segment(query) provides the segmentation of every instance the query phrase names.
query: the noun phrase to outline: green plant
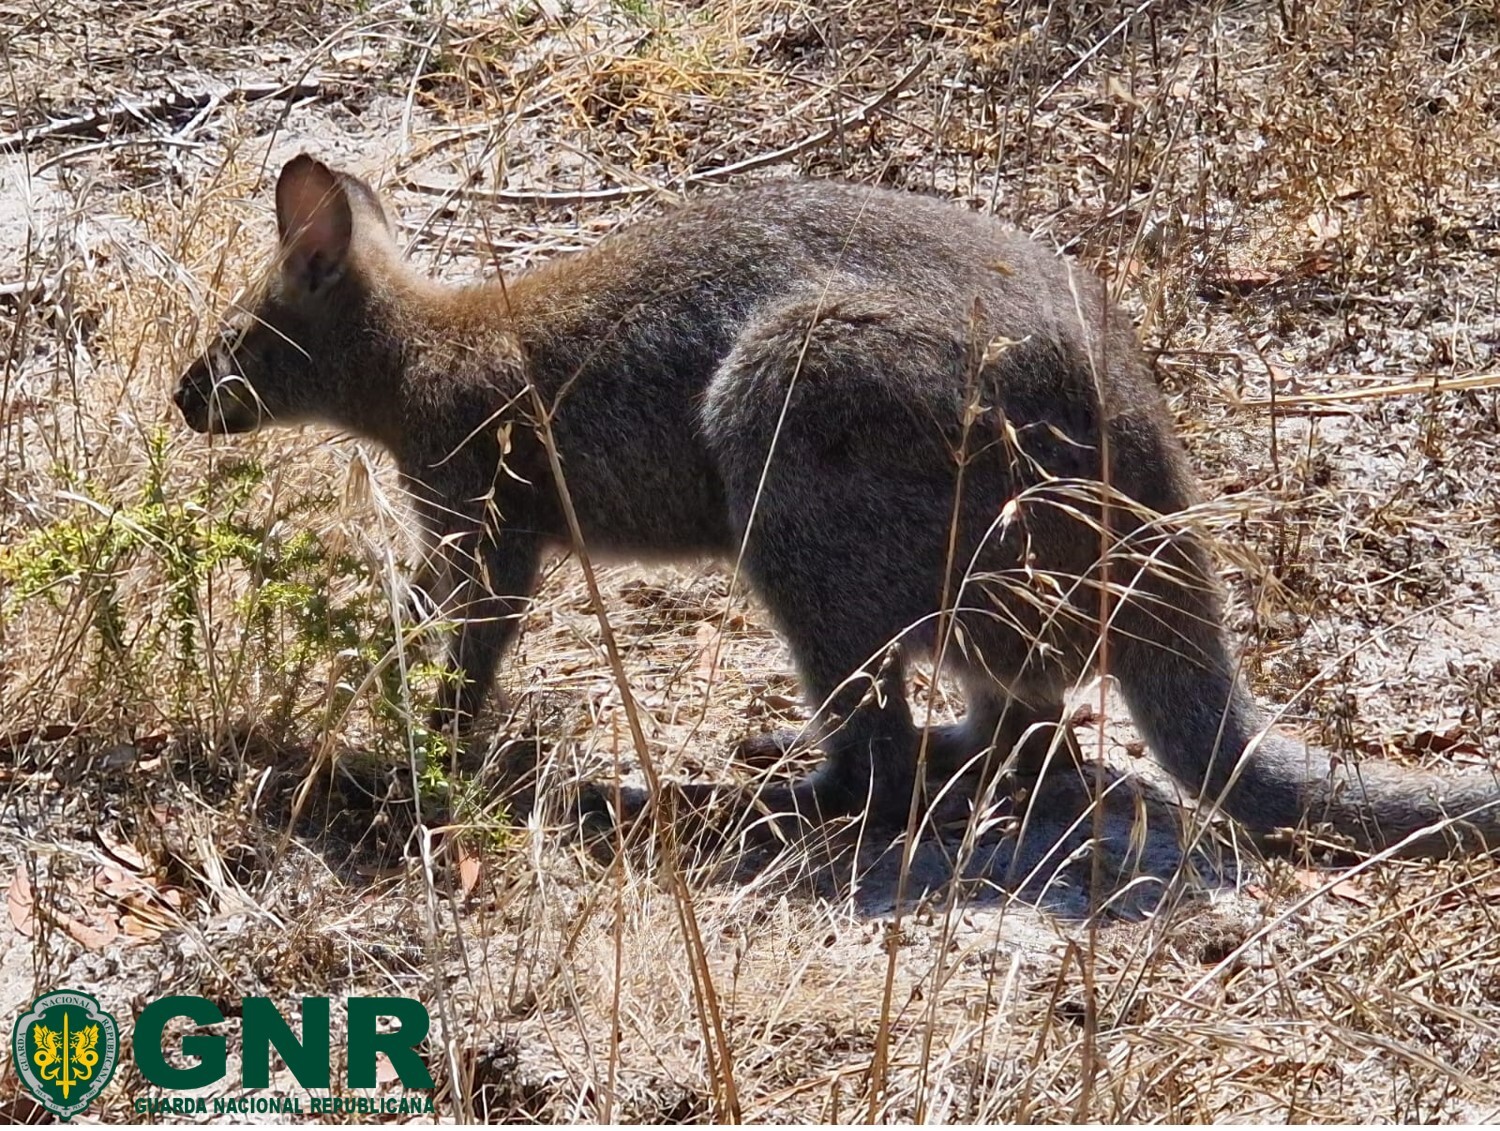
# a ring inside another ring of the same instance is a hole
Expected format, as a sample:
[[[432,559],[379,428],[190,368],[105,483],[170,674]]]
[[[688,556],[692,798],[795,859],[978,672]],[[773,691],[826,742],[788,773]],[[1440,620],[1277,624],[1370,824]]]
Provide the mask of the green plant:
[[[64,488],[58,495],[68,506],[63,515],[11,545],[0,547],[0,578],[9,584],[0,614],[9,620],[31,601],[43,600],[60,612],[71,603],[82,609],[92,632],[97,673],[124,679],[128,686],[143,694],[147,675],[160,658],[169,658],[177,677],[172,687],[172,705],[179,710],[198,689],[202,629],[201,586],[210,572],[225,561],[251,559],[259,552],[256,531],[228,517],[238,511],[263,474],[252,461],[224,465],[186,500],[172,500],[166,480],[167,436],[160,428],[146,437],[147,474],[135,497],[121,500],[99,485],[58,470]]]
[[[266,508],[260,500],[266,470],[254,459],[222,461],[189,493],[174,492],[166,473],[169,461],[167,432],[159,430],[147,437],[145,481],[125,498],[99,485],[63,477],[62,514],[0,550],[0,579],[8,584],[0,615],[11,620],[34,602],[44,602],[60,615],[71,607],[86,617],[89,659],[96,679],[121,680],[138,701],[163,703],[171,714],[182,714],[203,695],[212,679],[208,653],[215,649],[233,656],[231,673],[217,683],[240,688],[253,675],[260,703],[273,726],[286,727],[315,710],[336,719],[349,712],[362,688],[376,732],[423,756],[442,741],[409,723],[422,706],[413,702],[408,679],[433,675],[428,664],[408,669],[389,661],[401,644],[376,568],[355,552],[330,546],[310,528],[310,521],[334,505],[328,493],[300,493]],[[330,692],[320,700],[308,700],[310,678],[320,669],[328,671]],[[163,697],[160,676],[164,661],[174,676]]]

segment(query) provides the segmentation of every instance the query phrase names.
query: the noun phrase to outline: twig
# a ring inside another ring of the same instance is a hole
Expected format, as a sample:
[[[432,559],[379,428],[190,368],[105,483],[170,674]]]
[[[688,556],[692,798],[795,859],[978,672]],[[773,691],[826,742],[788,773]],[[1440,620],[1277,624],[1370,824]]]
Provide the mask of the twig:
[[[61,274],[48,277],[25,278],[15,281],[0,283],[0,301],[8,300],[19,303],[44,301],[49,295],[55,295],[60,287]]]
[[[688,177],[689,184],[716,180],[790,159],[820,146],[840,136],[843,132],[865,124],[879,111],[912,83],[931,62],[931,54],[923,56],[880,95],[865,103],[852,114],[820,132],[790,146]]]
[[[133,138],[124,137],[111,138],[74,147],[51,156],[34,167],[31,175],[36,176],[51,168],[97,152],[111,152],[131,148],[154,146],[195,150],[204,148],[202,143],[175,136],[161,137]]]
[[[1352,391],[1304,394],[1262,399],[1248,399],[1240,402],[1246,407],[1274,407],[1277,411],[1301,406],[1324,405],[1415,394],[1449,392],[1471,389],[1500,388],[1500,372],[1487,372],[1456,378],[1443,379],[1437,375],[1404,383],[1371,387]]]
[[[1155,0],[1143,0],[1138,7],[1121,19],[1108,33],[1081,55],[1073,65],[1059,78],[1034,103],[1039,107],[1043,105],[1076,75],[1088,62],[1095,55],[1117,36],[1127,29],[1132,21],[1141,15],[1157,1]]]
[[[292,100],[316,96],[324,89],[320,80],[313,78],[290,84],[260,83],[193,93],[172,91],[154,100],[139,103],[120,101],[112,106],[83,115],[0,136],[0,153],[17,153],[31,150],[47,142],[66,138],[89,137],[109,131],[130,129],[154,120],[202,110],[215,102],[237,99],[247,102],[275,99]]]
[[[893,83],[849,115],[828,127],[793,144],[730,164],[687,175],[679,182],[682,188],[716,182],[741,173],[787,161],[826,144],[846,131],[865,124],[916,79],[932,60],[929,54],[922,57]],[[672,191],[669,187],[652,184],[624,185],[601,189],[572,191],[464,188],[436,185],[408,179],[404,184],[407,189],[429,195],[458,196],[489,203],[533,205],[574,204],[617,201]]]
[[[410,179],[401,183],[406,189],[428,195],[456,198],[461,197],[487,203],[542,205],[619,201],[669,190],[650,184],[611,187],[606,189],[571,191],[555,191],[467,188],[456,186],[444,186]]]
[[[25,279],[7,283],[0,283],[0,300],[26,301],[44,296],[46,288],[45,280],[38,280]]]

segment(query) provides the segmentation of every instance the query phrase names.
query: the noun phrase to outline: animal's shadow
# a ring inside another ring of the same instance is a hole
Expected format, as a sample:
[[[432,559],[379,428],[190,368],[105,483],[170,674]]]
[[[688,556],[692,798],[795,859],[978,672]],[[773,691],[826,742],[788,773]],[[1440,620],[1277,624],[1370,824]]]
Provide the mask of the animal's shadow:
[[[550,836],[578,838],[599,857],[620,850],[643,856],[669,851],[694,884],[737,884],[790,896],[838,901],[869,918],[958,898],[967,907],[1033,906],[1066,919],[1099,914],[1130,920],[1151,914],[1168,891],[1208,891],[1236,885],[1242,866],[1239,853],[1189,815],[1166,790],[1146,778],[1106,765],[1064,763],[1019,790],[997,786],[982,791],[972,778],[951,782],[917,822],[917,833],[836,819],[767,836],[768,822],[748,804],[711,825],[693,808],[704,796],[735,797],[735,791],[667,784],[680,803],[673,814],[654,809],[640,787],[548,779],[545,742],[536,737],[472,748],[452,777],[504,821],[539,824]],[[357,887],[401,867],[419,830],[443,828],[454,821],[451,796],[416,782],[409,765],[351,747],[320,753],[314,744],[246,735],[212,745],[202,736],[181,735],[170,744],[177,775],[191,778],[203,799],[229,802],[246,770],[259,779],[255,815],[267,831],[266,852],[293,835],[341,879]],[[614,822],[616,805],[626,810],[626,822]],[[251,872],[268,861],[244,860]]]
[[[1236,886],[1243,868],[1243,854],[1151,780],[1109,766],[1064,762],[1041,778],[982,787],[974,774],[946,784],[916,820],[915,833],[846,819],[792,824],[759,811],[745,791],[664,782],[655,806],[644,788],[591,782],[546,798],[527,785],[518,790],[519,810],[548,813],[545,823],[582,837],[602,858],[621,850],[644,856],[671,851],[677,864],[699,882],[747,885],[781,893],[846,902],[861,916],[876,917],[956,898],[969,908],[1027,904],[1068,919],[1095,915],[1135,920],[1152,913],[1169,891],[1208,891]]]
[[[1205,890],[1234,886],[1241,870],[1238,856],[1215,835],[1207,834],[1165,791],[1150,781],[1107,765],[1059,765],[1039,781],[1027,782],[1024,796],[1004,795],[992,800],[987,810],[977,809],[987,796],[959,787],[942,803],[908,854],[904,834],[896,841],[865,838],[847,874],[858,876],[849,893],[861,914],[884,915],[915,901],[960,897],[968,908],[1030,904],[1059,917],[1080,919],[1096,914],[1129,921],[1152,914],[1170,890]]]

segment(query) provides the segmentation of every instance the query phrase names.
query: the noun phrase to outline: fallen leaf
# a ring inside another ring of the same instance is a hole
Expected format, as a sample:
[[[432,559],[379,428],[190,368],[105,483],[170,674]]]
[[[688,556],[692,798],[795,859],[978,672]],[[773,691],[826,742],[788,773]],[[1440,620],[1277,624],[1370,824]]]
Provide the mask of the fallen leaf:
[[[106,852],[116,860],[139,873],[144,873],[147,869],[146,860],[137,849],[114,830],[106,826],[98,826],[95,831],[96,840]]]
[[[1282,392],[1298,393],[1302,390],[1302,386],[1295,371],[1288,368],[1271,363],[1267,363],[1268,372],[1273,388]]]
[[[732,755],[735,761],[745,766],[757,769],[767,769],[783,765],[789,753],[782,740],[783,734],[774,731],[759,734],[749,735],[735,744]]]
[[[706,682],[712,684],[717,674],[721,649],[721,638],[718,629],[711,623],[705,622],[699,626],[696,635],[698,651],[698,672]]]
[[[81,945],[92,950],[102,950],[119,936],[119,926],[111,919],[106,919],[99,925],[91,924],[68,916],[58,915],[58,923],[71,937]]]
[[[178,925],[177,919],[159,908],[145,898],[135,894],[124,901],[125,913],[120,916],[119,925],[126,935],[142,941],[147,941],[157,938]]]
[[[58,742],[80,733],[80,728],[70,725],[51,725],[43,727],[27,729],[0,737],[0,753],[12,755],[34,742]]]
[[[148,886],[148,882],[139,876],[126,872],[116,865],[108,865],[99,869],[94,876],[94,887],[101,893],[114,898],[121,899]]]
[[[34,899],[28,879],[24,870],[16,870],[7,894],[7,902],[10,918],[17,931],[27,938],[34,937],[36,924]]]
[[[465,847],[460,844],[458,865],[459,885],[461,894],[466,897],[471,894],[477,884],[482,872],[481,861]]]
[[[162,929],[147,923],[138,917],[131,915],[121,917],[121,927],[124,935],[138,942],[151,942],[160,939],[164,933]]]
[[[1461,726],[1451,726],[1440,732],[1432,730],[1417,731],[1412,737],[1410,744],[1413,750],[1426,753],[1480,753],[1480,747],[1473,739],[1468,737]]]
[[[1114,279],[1117,284],[1130,283],[1136,281],[1143,273],[1144,267],[1140,259],[1131,255],[1114,270]]]
[[[1094,704],[1090,702],[1084,702],[1077,707],[1067,721],[1068,727],[1080,727],[1092,725],[1101,721],[1100,717]]]
[[[1242,267],[1228,267],[1205,275],[1205,283],[1211,286],[1242,292],[1248,292],[1269,286],[1279,281],[1279,275],[1258,268]]]
[[[1304,278],[1325,273],[1337,266],[1338,262],[1337,257],[1324,250],[1315,250],[1303,256],[1296,265],[1293,272],[1296,276]]]
[[[1368,896],[1357,882],[1351,878],[1342,879],[1330,887],[1327,883],[1328,874],[1309,869],[1297,869],[1294,874],[1298,882],[1306,891],[1313,892],[1327,889],[1326,894],[1368,907],[1375,907],[1375,901]]]

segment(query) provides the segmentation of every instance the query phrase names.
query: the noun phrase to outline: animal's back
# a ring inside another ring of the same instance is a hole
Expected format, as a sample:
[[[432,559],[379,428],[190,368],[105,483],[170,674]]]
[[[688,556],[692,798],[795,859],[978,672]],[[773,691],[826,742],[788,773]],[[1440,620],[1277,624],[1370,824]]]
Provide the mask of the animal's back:
[[[1194,499],[1191,477],[1126,315],[1107,301],[1101,281],[1004,223],[931,196],[838,183],[785,180],[700,197],[619,231],[591,252],[553,262],[523,280],[516,289],[548,336],[532,353],[547,383],[565,385],[577,411],[559,413],[560,439],[577,449],[576,463],[604,459],[594,423],[609,420],[611,466],[666,471],[683,492],[663,509],[657,492],[650,508],[632,508],[622,493],[608,492],[616,528],[634,510],[641,511],[641,532],[657,533],[660,518],[705,533],[708,525],[689,521],[718,506],[717,468],[700,450],[680,450],[665,469],[662,451],[698,431],[698,414],[713,375],[750,325],[780,304],[799,299],[816,311],[820,294],[848,295],[861,289],[887,296],[912,319],[954,336],[977,358],[1013,342],[1025,343],[995,374],[1014,394],[1008,399],[1019,424],[1062,428],[1078,444],[1097,445],[1097,407],[1106,398],[1105,417],[1117,424],[1123,459],[1112,481],[1123,491],[1156,510],[1177,510]],[[957,419],[959,386],[969,378],[961,366],[921,371],[914,378],[955,406],[943,412]]]
[[[1066,334],[1082,309],[1089,316],[1099,313],[1099,297],[1091,278],[1079,292],[1065,267],[1050,250],[997,220],[958,207],[942,198],[836,182],[776,181],[723,193],[709,194],[625,228],[584,258],[588,269],[576,273],[592,292],[590,301],[600,311],[611,302],[632,303],[647,317],[675,308],[702,318],[718,315],[730,332],[759,305],[783,296],[788,290],[816,285],[832,275],[854,278],[880,288],[897,288],[933,302],[967,307],[975,299],[982,299],[985,319],[998,331],[1012,336],[1049,329]],[[574,274],[584,263],[564,260],[544,270],[549,286]]]

